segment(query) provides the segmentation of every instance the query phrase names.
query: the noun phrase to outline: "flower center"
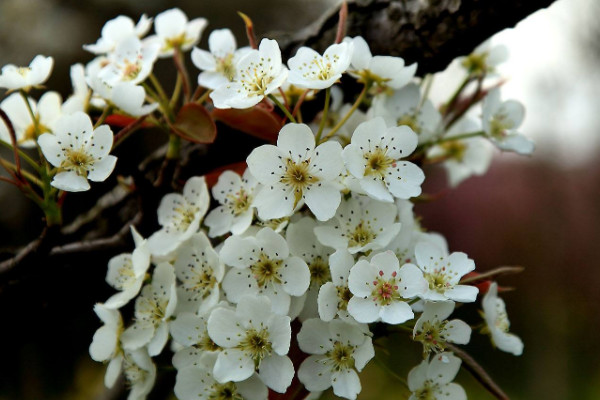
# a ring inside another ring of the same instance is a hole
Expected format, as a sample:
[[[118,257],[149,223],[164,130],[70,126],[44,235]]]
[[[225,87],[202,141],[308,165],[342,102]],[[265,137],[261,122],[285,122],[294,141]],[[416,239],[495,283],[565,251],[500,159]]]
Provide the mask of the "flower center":
[[[122,69],[123,75],[125,80],[133,80],[138,76],[141,71],[142,67],[140,63],[132,62],[128,61],[130,60],[125,60]]]
[[[406,114],[402,116],[397,120],[397,125],[400,126],[405,125],[411,128],[414,132],[418,134],[421,133],[421,127],[415,114]]]
[[[231,53],[222,58],[216,58],[216,71],[220,73],[226,77],[230,81],[234,80],[236,70],[233,62],[233,54]]]
[[[377,147],[376,149],[365,154],[366,165],[365,172],[365,176],[372,175],[376,175],[383,179],[385,173],[389,167],[395,165],[395,160],[387,156],[386,152],[384,149]]]
[[[115,285],[117,290],[122,290],[125,288],[130,286],[135,280],[135,276],[133,268],[133,264],[131,258],[127,257],[124,263],[118,270],[118,275],[116,279]]]
[[[512,129],[514,124],[508,117],[507,115],[503,114],[495,114],[490,122],[490,135],[497,139],[501,139],[507,136],[507,130]]]
[[[148,373],[149,372],[141,368],[132,360],[126,356],[124,359],[124,374],[128,385],[133,386],[136,384],[145,380]]]
[[[213,392],[208,396],[208,400],[243,400],[243,396],[237,393],[237,389],[234,382],[226,382],[228,383],[220,384],[216,383],[212,385]]]
[[[420,332],[415,336],[415,340],[422,342],[424,347],[423,352],[424,359],[428,356],[431,351],[438,353],[444,351],[446,347],[445,344],[446,340],[444,332],[447,321],[436,321],[425,321],[422,326]]]
[[[424,273],[425,278],[429,284],[429,289],[436,291],[439,293],[443,293],[452,286],[451,285],[445,272],[445,266],[440,269],[436,269],[431,273]]]
[[[247,211],[250,206],[252,201],[252,197],[242,188],[239,192],[235,193],[235,195],[230,195],[227,197],[230,201],[230,207],[234,215],[238,216],[242,214]]]
[[[278,271],[280,268],[283,260],[273,260],[269,258],[265,253],[261,253],[257,262],[250,267],[255,279],[260,287],[262,287],[269,283],[281,284],[281,277]]]
[[[354,368],[355,362],[353,355],[355,347],[353,346],[336,341],[334,344],[333,349],[329,351],[325,354],[327,358],[325,361],[327,364],[331,365],[333,371],[342,371],[350,368]]]
[[[265,60],[261,58],[261,63],[259,67],[255,66],[255,63],[251,63],[247,70],[241,72],[241,77],[240,82],[247,93],[249,97],[256,96],[265,96],[269,84],[273,81],[273,77],[268,75],[263,69],[262,65]]]
[[[445,151],[447,157],[455,160],[459,162],[463,161],[464,157],[467,147],[465,143],[459,140],[451,141],[450,142],[442,143],[441,146]]]
[[[198,291],[203,299],[209,296],[213,289],[217,284],[217,280],[213,274],[213,270],[210,266],[202,264],[200,267],[190,264],[190,268],[186,272],[182,280],[183,286],[186,291]],[[199,261],[195,254],[194,256],[198,262]]]
[[[369,223],[365,224],[363,220],[357,225],[355,229],[349,236],[349,247],[355,247],[359,246],[362,247],[374,240],[376,236],[368,224]]]
[[[18,66],[17,71],[21,76],[25,77],[31,72],[31,68],[29,67],[19,67]]]
[[[199,211],[199,208],[190,204],[184,200],[183,202],[179,203],[179,205],[173,209],[174,213],[172,219],[172,225],[177,231],[181,232],[185,232],[194,221],[196,215]]]
[[[326,282],[331,281],[331,276],[330,271],[328,266],[320,256],[316,256],[313,260],[308,266],[311,274],[311,282],[315,285],[320,286]]]
[[[430,380],[426,380],[423,387],[415,392],[414,395],[417,400],[437,400],[436,392],[438,388],[439,384],[435,384]]]
[[[221,349],[209,336],[207,331],[205,330],[204,334],[201,336],[198,342],[195,347],[205,351],[213,352],[217,351]]]
[[[290,157],[286,161],[286,169],[283,176],[281,177],[280,182],[293,189],[295,199],[294,208],[302,197],[303,190],[309,186],[319,181],[319,179],[311,174],[309,169],[310,159],[304,160],[296,164]]]
[[[397,273],[395,270],[392,274],[392,278],[388,280],[383,279],[384,272],[380,269],[378,278],[372,282],[374,286],[372,293],[372,297],[382,306],[391,304],[393,302],[402,299],[398,291],[397,278],[396,280]]]
[[[82,149],[65,149],[65,159],[61,163],[60,168],[64,170],[70,171],[74,171],[80,176],[87,177],[87,172],[95,160],[92,156],[87,153]]]
[[[349,301],[352,297],[352,294],[350,290],[347,286],[336,286],[338,301],[338,309],[341,310],[347,310],[347,306]]]
[[[254,361],[256,367],[258,367],[263,359],[272,353],[272,345],[269,339],[269,331],[264,327],[262,330],[258,331],[254,329],[250,329],[246,331],[246,336],[237,347],[241,350],[246,352]]]

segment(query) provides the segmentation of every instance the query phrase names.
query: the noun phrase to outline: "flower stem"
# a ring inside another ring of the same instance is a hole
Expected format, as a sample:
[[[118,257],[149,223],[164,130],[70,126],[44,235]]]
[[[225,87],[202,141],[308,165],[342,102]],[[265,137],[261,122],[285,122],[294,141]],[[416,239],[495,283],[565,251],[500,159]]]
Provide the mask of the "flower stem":
[[[417,147],[422,150],[426,148],[441,144],[443,143],[466,139],[474,137],[486,135],[484,131],[476,131],[474,132],[470,132],[448,137],[444,137],[436,140],[424,143]]]
[[[355,102],[351,108],[345,116],[333,127],[331,131],[329,131],[326,136],[325,135],[320,142],[316,143],[319,144],[326,141],[334,135],[347,121],[350,117],[357,109],[364,99],[370,86],[370,85],[366,84],[363,88]]]
[[[291,122],[296,123],[296,119],[294,118],[290,112],[274,95],[270,94],[268,96],[271,101],[281,109],[286,116]]]
[[[323,112],[322,114],[318,132],[317,132],[315,140],[317,144],[319,142],[328,116],[328,112],[330,103],[330,89],[329,86],[326,90],[325,100]]]
[[[169,136],[168,149],[167,147],[166,159],[173,160],[178,159],[180,155],[180,151],[181,143],[180,137],[174,134],[170,134]]]
[[[180,48],[176,47],[173,57],[174,63],[176,68],[178,72],[178,76],[181,76],[183,88],[184,99],[185,103],[189,102],[191,93],[189,77],[183,58],[183,56]]]
[[[180,74],[178,74],[176,78],[176,82],[174,88],[173,93],[170,100],[170,108],[172,108],[176,105],[180,95],[182,87],[182,78]]]
[[[111,106],[107,104],[104,109],[102,113],[94,125],[94,129],[98,128],[104,122],[108,116],[112,111],[112,107]]]
[[[196,101],[196,103],[202,105],[206,100],[212,91],[213,90],[207,89]]]
[[[443,106],[443,110],[442,114],[445,116],[449,114],[454,106],[460,95],[466,87],[472,80],[473,79],[471,75],[469,74],[463,81],[461,84],[453,94],[446,104]]]

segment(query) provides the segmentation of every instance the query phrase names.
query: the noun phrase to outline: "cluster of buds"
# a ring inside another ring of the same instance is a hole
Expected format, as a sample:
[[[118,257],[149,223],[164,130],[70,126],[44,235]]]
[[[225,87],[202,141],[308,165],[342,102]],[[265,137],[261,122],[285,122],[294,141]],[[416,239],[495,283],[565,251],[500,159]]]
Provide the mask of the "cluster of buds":
[[[473,329],[464,321],[450,318],[457,304],[476,302],[480,294],[474,261],[463,252],[450,252],[443,236],[424,230],[412,204],[421,194],[428,164],[441,164],[447,169],[451,186],[486,171],[492,158],[491,143],[503,151],[530,154],[534,144],[517,131],[524,117],[524,107],[516,101],[501,101],[498,87],[486,90],[484,84],[499,60],[498,51],[482,46],[464,61],[467,77],[447,103],[437,106],[427,97],[433,76],[415,78],[416,64],[407,66],[401,57],[373,56],[363,37],[339,38],[321,54],[303,46],[284,65],[278,43],[268,38],[240,49],[228,28],[211,32],[208,51],[195,47],[207,23],[202,17],[190,21],[180,9],[170,9],[151,19],[143,15],[137,24],[123,15],[107,22],[97,42],[83,47],[98,56],[85,66],[72,66],[74,94],[64,102],[56,92],[45,92],[36,103],[27,93],[45,82],[52,68],[52,58],[36,56],[29,68],[3,67],[0,86],[16,92],[1,102],[0,143],[15,151],[15,164],[2,163],[23,191],[51,215],[65,191],[89,190],[89,181],[104,181],[115,168],[116,158],[108,153],[124,138],[102,123],[115,113],[141,119],[169,133],[168,157],[176,158],[180,139],[211,143],[205,133],[215,128],[213,117],[231,123],[237,109],[278,124],[272,133],[258,120],[259,135],[272,142],[253,149],[240,169],[222,171],[217,182],[208,186],[205,176],[188,178],[182,192],[164,196],[157,211],[160,229],[143,237],[131,226],[136,249],[109,260],[106,281],[118,292],[93,309],[104,324],[95,334],[89,351],[94,360],[108,363],[105,382],[111,388],[122,371],[130,387],[129,399],[146,399],[158,374],[153,358],[164,352],[169,342],[177,375],[174,391],[178,399],[267,399],[270,391],[298,396],[332,389],[337,396],[354,400],[362,389],[358,374],[376,355],[374,344],[382,336],[409,332],[424,360],[408,373],[407,387],[413,399],[466,399],[465,390],[453,381],[462,360],[451,352],[455,345],[468,344]],[[509,323],[496,283],[491,283],[482,301],[485,329],[498,349],[519,355],[524,347],[518,336],[508,333]],[[179,76],[170,97],[152,72],[156,60],[172,56]],[[189,50],[198,74],[198,90],[192,92],[182,53]],[[313,120],[302,123],[302,104],[324,100],[322,109]],[[353,80],[363,86],[351,104],[343,101],[351,95],[344,83]],[[19,147],[39,147],[40,161],[31,160]],[[18,160],[27,159],[40,177],[19,169]],[[120,315],[123,309],[131,310],[134,319],[126,323]],[[190,128],[184,119],[192,112],[198,125]],[[469,112],[482,103],[481,118],[473,118]],[[102,112],[94,125],[89,114]],[[155,34],[144,38],[154,23]]]

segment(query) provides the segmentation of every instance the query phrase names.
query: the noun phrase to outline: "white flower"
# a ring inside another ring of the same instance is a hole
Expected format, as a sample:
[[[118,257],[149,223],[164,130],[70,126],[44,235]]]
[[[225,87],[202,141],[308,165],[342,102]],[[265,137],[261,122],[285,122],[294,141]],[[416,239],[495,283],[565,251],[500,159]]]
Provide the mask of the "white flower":
[[[448,352],[441,353],[432,358],[429,363],[426,359],[410,371],[408,377],[408,386],[412,394],[408,400],[418,400],[422,399],[435,400],[466,400],[467,398],[465,391],[460,385],[452,382],[460,368],[461,360],[453,354]]]
[[[400,126],[405,125],[411,128],[418,135],[418,143],[423,143],[432,139],[440,132],[442,119],[441,115],[430,100],[425,100],[421,105],[421,95],[419,87],[415,84],[411,83],[399,90],[395,91],[390,95],[382,94],[374,98],[372,107],[374,115],[383,117],[388,125],[392,126],[396,125]]]
[[[370,197],[383,201],[392,202],[394,197],[405,199],[419,195],[421,191],[421,185],[425,177],[423,171],[416,165],[410,162],[400,160],[411,154],[416,148],[418,139],[416,134],[407,126],[393,127],[388,128],[383,118],[378,117],[359,125],[353,135],[351,144],[344,148],[343,155],[346,167],[351,174],[358,179],[361,187]]]
[[[318,313],[320,318],[324,321],[330,321],[337,316],[345,320],[351,318],[347,312],[348,303],[353,296],[348,286],[348,278],[351,269],[355,264],[353,256],[345,250],[338,250],[329,257],[329,261],[331,281],[323,284],[320,288],[318,295]]]
[[[522,354],[524,345],[519,337],[508,332],[510,327],[510,323],[507,315],[504,301],[497,296],[497,283],[493,282],[482,300],[483,315],[487,325],[485,331],[490,334],[492,342],[495,346],[501,350],[518,356]]]
[[[230,82],[220,86],[210,94],[216,108],[224,109],[231,108],[243,109],[251,107],[257,104],[266,96],[272,93],[282,85],[288,76],[288,70],[283,65],[281,59],[281,52],[276,40],[262,39],[258,50],[250,50],[237,64],[238,75]]]
[[[416,323],[413,330],[413,336],[414,340],[422,342],[424,348],[423,353],[424,357],[428,356],[430,352],[438,353],[446,350],[446,343],[466,344],[470,341],[471,327],[463,321],[458,319],[451,320],[447,320],[453,311],[456,303],[449,301],[446,302],[425,302],[424,307],[424,311]]]
[[[10,95],[0,103],[0,107],[7,115],[11,121],[16,134],[17,145],[26,148],[30,148],[35,147],[36,141],[39,135],[46,132],[52,132],[56,125],[57,120],[61,115],[61,96],[56,92],[45,92],[41,97],[38,103],[31,98],[27,98],[34,115],[36,121],[32,120],[31,114],[23,98],[20,93],[14,93]],[[11,142],[8,129],[3,120],[0,120],[0,139],[9,143]]]
[[[197,312],[201,314],[212,308],[218,302],[220,292],[219,287],[224,275],[224,266],[220,261],[218,255],[211,246],[210,242],[203,232],[195,234],[178,248],[174,265],[176,275],[181,284],[178,288],[178,312],[183,311]]]
[[[497,88],[490,91],[484,99],[483,103],[482,118],[483,128],[486,134],[499,149],[506,151],[512,151],[524,155],[528,155],[532,153],[535,146],[533,142],[521,134],[517,132],[517,128],[521,125],[524,118],[525,111],[524,107],[520,102],[513,100],[509,100],[502,102],[500,98],[500,89]]]
[[[153,255],[162,256],[166,255],[173,251],[183,242],[190,238],[194,233],[198,231],[201,222],[209,206],[210,201],[205,179],[204,177],[192,177],[186,183],[183,189],[183,195],[176,193],[170,193],[163,197],[158,209],[158,221],[162,229],[154,233],[149,239],[149,245],[150,250]]]
[[[416,63],[406,67],[404,61],[401,57],[383,56],[373,56],[366,41],[362,37],[358,36],[354,38],[345,38],[344,41],[352,43],[354,47],[353,55],[349,72],[350,74],[366,84],[374,85],[378,91],[384,91],[389,88],[392,89],[399,89],[405,85],[413,78],[417,68]]]
[[[123,323],[121,315],[118,310],[109,309],[102,304],[95,304],[94,311],[104,324],[95,333],[91,344],[89,348],[89,353],[93,360],[100,362],[108,362],[107,369],[104,380],[105,386],[109,388],[113,387],[121,371],[123,360],[123,351],[119,342],[121,334],[123,331]]]
[[[238,70],[237,65],[241,58],[250,51],[250,47],[244,47],[236,50],[237,46],[235,38],[232,32],[228,29],[219,29],[212,32],[209,37],[208,41],[210,52],[198,48],[194,48],[191,54],[192,61],[196,67],[204,72],[200,73],[198,77],[198,84],[206,88],[215,89],[222,85],[232,81],[238,74]]]
[[[193,366],[197,366],[201,361],[202,355],[209,353],[214,353],[221,350],[219,346],[213,342],[208,334],[207,327],[207,320],[210,313],[197,314],[189,312],[180,312],[177,317],[170,325],[170,330],[173,340],[184,347],[176,352],[172,359],[173,365],[176,369],[181,369]],[[215,307],[222,307],[229,308],[224,301]]]
[[[48,78],[52,70],[54,62],[53,58],[39,55],[32,60],[28,67],[20,67],[10,64],[4,66],[0,75],[0,88],[5,88],[9,90],[14,90],[23,89],[27,91],[32,87],[36,87],[44,83]]]
[[[380,320],[389,324],[400,324],[414,317],[411,307],[405,300],[422,295],[428,286],[422,272],[415,266],[411,264],[405,264],[400,268],[397,258],[391,250],[375,255],[370,262],[362,259],[352,267],[348,280],[348,286],[353,295],[348,304],[348,312],[360,323],[370,323]]]
[[[253,237],[246,237],[232,236],[227,239],[220,253],[221,260],[226,264],[233,267],[226,275],[222,285],[229,301],[237,303],[246,295],[253,295],[260,294],[265,295],[272,301],[274,310],[282,315],[288,313],[290,305],[290,296],[302,296],[306,291],[310,283],[310,272],[305,262],[301,258],[289,255],[289,248],[285,239],[270,228],[263,228]]]
[[[335,216],[334,220],[325,225],[316,227],[315,234],[320,242],[337,250],[346,249],[352,254],[380,249],[388,245],[400,230],[400,224],[395,222],[397,210],[394,204],[385,203],[365,198],[359,200],[355,198],[342,201]]]
[[[343,76],[342,75],[349,67],[353,52],[353,47],[352,43],[340,43],[329,46],[322,56],[314,50],[307,47],[302,47],[297,51],[296,55],[288,60],[288,65],[290,69],[288,82],[302,88],[311,89],[324,89],[330,87]]]
[[[310,128],[303,124],[287,124],[281,129],[276,146],[270,145],[264,145],[254,149],[247,159],[248,166],[253,176],[264,186],[259,192],[255,200],[255,205],[261,218],[268,219],[290,216],[298,204],[303,200],[316,217],[323,222],[334,216],[340,202],[341,196],[337,180],[343,170],[342,149],[338,142],[325,142],[315,148],[315,138]]]
[[[477,137],[472,138],[451,140],[432,147],[428,152],[427,156],[429,159],[444,158],[443,164],[448,174],[450,186],[455,187],[464,180],[473,175],[483,175],[488,169],[493,155],[491,146],[485,139]],[[466,118],[454,124],[444,137],[449,139],[460,134],[475,132],[481,129],[480,125],[472,119]]]
[[[152,357],[160,354],[168,339],[169,331],[169,320],[175,309],[177,301],[175,285],[175,275],[172,266],[166,262],[157,266],[153,274],[152,283],[144,286],[140,296],[136,299],[135,308],[135,322],[123,332],[121,339],[125,350],[135,350],[147,345],[148,352]]]
[[[255,208],[253,204],[258,183],[248,168],[241,177],[236,173],[232,171],[225,171],[220,175],[217,183],[212,189],[213,198],[218,201],[221,205],[212,210],[207,216],[205,220],[205,225],[209,227],[209,237],[215,237],[220,236],[226,233],[230,232],[236,235],[244,233],[252,223]]]
[[[491,46],[491,40],[487,40],[481,44],[467,57],[459,58],[463,67],[470,73],[478,75],[485,74],[495,74],[497,66],[508,59],[509,55],[507,47],[503,45]]]
[[[314,233],[314,229],[317,225],[316,221],[309,217],[305,217],[289,225],[286,232],[286,238],[289,245],[290,253],[303,259],[308,266],[310,273],[310,285],[306,294],[306,300],[300,318],[302,320],[318,316],[317,298],[319,293],[319,288],[324,284],[331,281],[331,277],[329,265],[330,262],[329,257],[333,250],[320,244],[317,239]]]
[[[84,65],[78,63],[71,66],[70,70],[70,74],[73,90],[73,94],[63,103],[62,108],[63,113],[67,114],[71,114],[77,111],[85,112],[89,104],[91,93],[86,81]]]
[[[147,352],[146,348],[142,348],[134,351],[125,351],[124,356],[123,371],[130,390],[127,400],[145,400],[147,396],[153,388],[156,377],[156,368]]]
[[[469,285],[462,285],[458,284],[462,276],[475,269],[475,265],[472,259],[469,259],[465,253],[457,252],[447,255],[438,247],[430,243],[425,242],[421,242],[416,245],[415,252],[418,267],[422,270],[426,279],[429,284],[427,291],[421,296],[424,300],[435,301],[444,301],[451,300],[459,302],[471,302],[475,301],[478,291],[477,287]]]
[[[302,351],[310,355],[301,365],[298,371],[298,377],[308,391],[322,391],[332,386],[335,395],[354,400],[361,390],[361,386],[358,374],[374,356],[374,349],[370,337],[365,334],[366,328],[337,320],[326,322],[316,319],[309,319],[304,322],[300,331],[297,336],[299,346]]]
[[[244,381],[219,383],[214,377],[212,372],[217,359],[217,354],[203,354],[197,365],[188,367],[178,371],[174,390],[175,394],[179,400],[220,400],[235,399],[258,400],[267,400],[268,396],[268,389],[260,379],[257,374],[254,374]]]
[[[58,168],[58,172],[54,177],[51,183],[56,188],[67,191],[84,191],[90,188],[88,179],[97,182],[104,181],[114,169],[117,158],[109,154],[113,144],[113,134],[108,125],[102,125],[94,129],[89,116],[81,111],[73,114],[62,116],[56,123],[54,134],[44,133],[38,139],[38,143],[46,159],[54,166]]]
[[[235,311],[222,308],[215,309],[211,314],[208,320],[208,331],[211,339],[224,349],[219,354],[213,372],[213,376],[218,382],[223,383],[230,381],[237,382],[243,381],[249,378],[257,371],[259,377],[268,387],[277,392],[284,393],[291,383],[294,373],[293,364],[287,356],[291,339],[290,317],[276,314],[271,311],[271,302],[266,296],[246,296],[240,300]]]
[[[158,45],[154,43],[149,43],[143,44],[136,36],[132,36],[125,39],[118,44],[114,52],[109,55],[108,62],[98,73],[98,77],[109,86],[113,86],[120,82],[129,82],[133,84],[140,83],[146,79],[152,71],[154,63],[158,55]]]
[[[155,29],[156,35],[147,38],[147,42],[153,42],[159,44],[159,57],[168,57],[173,55],[176,48],[182,51],[186,51],[190,49],[199,42],[202,32],[208,23],[207,19],[201,18],[197,18],[189,21],[184,12],[178,8],[173,8],[160,13],[155,18]]]
[[[119,308],[126,304],[138,294],[141,288],[150,264],[150,254],[147,248],[147,241],[140,236],[133,226],[131,226],[131,232],[135,242],[136,248],[132,254],[126,253],[118,255],[110,259],[108,265],[108,270],[106,278],[107,283],[120,292],[110,297],[105,303],[105,307],[114,309]]]
[[[132,36],[142,37],[148,32],[151,26],[152,19],[143,14],[135,27],[132,19],[126,16],[121,15],[106,22],[102,29],[100,37],[95,44],[84,45],[83,48],[88,51],[98,55],[112,52],[120,42]]]

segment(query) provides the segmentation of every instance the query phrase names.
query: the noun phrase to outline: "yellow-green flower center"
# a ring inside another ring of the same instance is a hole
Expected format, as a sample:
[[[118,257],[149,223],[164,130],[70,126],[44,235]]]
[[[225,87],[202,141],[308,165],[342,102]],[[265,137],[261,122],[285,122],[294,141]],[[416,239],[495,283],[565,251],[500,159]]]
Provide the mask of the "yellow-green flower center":
[[[331,366],[333,371],[343,371],[347,369],[354,368],[355,362],[353,356],[355,347],[348,344],[344,344],[338,341],[336,341],[333,346],[333,349],[329,351],[325,354],[327,358],[325,362]]]
[[[281,284],[281,277],[278,271],[282,265],[282,260],[276,260],[270,259],[265,253],[261,253],[257,262],[250,267],[254,277],[256,280],[259,287],[263,287],[269,283]]]

